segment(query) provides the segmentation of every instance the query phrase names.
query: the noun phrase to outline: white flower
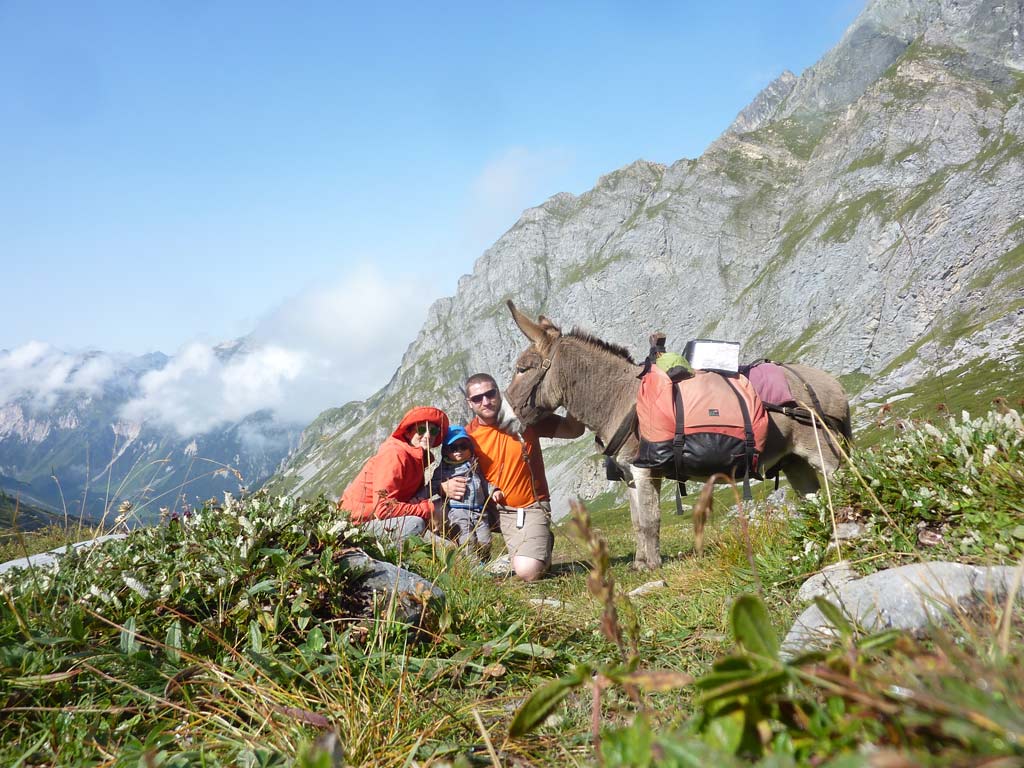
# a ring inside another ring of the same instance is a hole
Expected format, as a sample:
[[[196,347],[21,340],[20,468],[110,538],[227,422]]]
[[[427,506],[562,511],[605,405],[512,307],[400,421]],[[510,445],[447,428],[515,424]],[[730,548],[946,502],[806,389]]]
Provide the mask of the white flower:
[[[982,461],[982,466],[987,466],[992,460],[999,450],[997,446],[993,444],[987,444],[983,452]]]
[[[150,592],[148,588],[143,585],[140,581],[133,577],[122,573],[121,576],[124,584],[141,596],[142,598],[147,599],[150,597]]]

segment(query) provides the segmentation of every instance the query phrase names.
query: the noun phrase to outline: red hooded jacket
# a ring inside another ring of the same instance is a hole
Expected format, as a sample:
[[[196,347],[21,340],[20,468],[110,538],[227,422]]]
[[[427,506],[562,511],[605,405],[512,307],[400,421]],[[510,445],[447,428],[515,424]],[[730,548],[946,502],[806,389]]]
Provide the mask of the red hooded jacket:
[[[447,415],[437,408],[420,406],[408,411],[390,437],[383,442],[375,455],[369,459],[343,493],[339,506],[350,513],[353,522],[361,523],[371,519],[383,519],[406,516],[412,516],[430,519],[434,504],[428,499],[413,502],[409,501],[424,487],[425,452],[411,445],[405,436],[408,427],[427,422],[437,426],[440,432],[430,443],[435,447],[439,445],[450,423]]]

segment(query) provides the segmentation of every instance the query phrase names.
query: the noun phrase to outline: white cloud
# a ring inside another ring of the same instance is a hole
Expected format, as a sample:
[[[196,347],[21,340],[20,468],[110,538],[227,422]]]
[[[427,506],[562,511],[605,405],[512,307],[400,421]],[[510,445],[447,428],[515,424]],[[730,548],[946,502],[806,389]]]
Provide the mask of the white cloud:
[[[103,383],[114,374],[115,364],[108,356],[100,354],[69,354],[42,342],[31,341],[10,351],[0,351],[0,403],[27,396],[33,405],[40,408],[52,407],[60,395],[67,394],[79,394],[92,395],[99,393]]]
[[[452,278],[449,261],[422,267],[429,278],[397,272],[384,261],[380,267],[363,266],[334,281],[312,286],[281,304],[262,319],[240,347],[231,353],[205,342],[192,342],[182,347],[162,369],[145,373],[139,381],[140,394],[122,408],[121,417],[173,427],[184,437],[202,434],[260,411],[272,411],[277,422],[306,425],[322,411],[371,394],[387,382],[424,321],[428,307]],[[470,200],[462,226],[453,227],[451,250],[475,257],[515,222],[522,211],[556,193],[573,160],[568,152],[512,147],[490,160],[471,184]],[[13,391],[26,387],[49,402],[63,390],[94,391],[115,369],[106,356],[80,361],[35,341],[9,353],[0,353],[0,395],[5,401]]]
[[[553,194],[563,190],[558,187],[559,182],[565,178],[573,162],[572,153],[561,149],[534,150],[523,147],[510,147],[487,163],[472,184],[472,199],[468,219],[468,233],[473,239],[482,241],[479,246],[481,250],[489,245],[516,221],[524,209],[538,205]]]
[[[428,306],[436,297],[433,286],[412,276],[390,276],[373,267],[364,267],[331,284],[314,286],[283,303],[262,320],[240,348],[226,357],[208,344],[193,342],[178,352],[163,369],[145,374],[140,381],[142,395],[125,406],[121,414],[129,419],[148,420],[174,426],[182,436],[197,435],[261,410],[271,410],[279,421],[306,424],[322,411],[368,395],[384,384],[398,366],[403,353],[423,323]]]
[[[87,360],[84,364],[72,372],[67,382],[71,389],[87,392],[98,392],[104,383],[115,374],[115,362],[108,355],[98,355]]]

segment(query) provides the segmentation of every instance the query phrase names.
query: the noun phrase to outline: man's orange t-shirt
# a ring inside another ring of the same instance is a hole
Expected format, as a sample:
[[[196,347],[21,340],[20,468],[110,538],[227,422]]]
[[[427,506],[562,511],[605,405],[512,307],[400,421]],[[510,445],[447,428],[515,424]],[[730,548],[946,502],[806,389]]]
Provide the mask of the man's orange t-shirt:
[[[485,425],[475,418],[465,427],[475,443],[480,467],[487,481],[502,491],[505,497],[504,505],[514,507],[529,507],[540,501],[548,501],[549,493],[537,430],[529,426],[523,433],[529,457],[529,471],[524,461],[522,444],[515,435],[504,432],[495,426]]]

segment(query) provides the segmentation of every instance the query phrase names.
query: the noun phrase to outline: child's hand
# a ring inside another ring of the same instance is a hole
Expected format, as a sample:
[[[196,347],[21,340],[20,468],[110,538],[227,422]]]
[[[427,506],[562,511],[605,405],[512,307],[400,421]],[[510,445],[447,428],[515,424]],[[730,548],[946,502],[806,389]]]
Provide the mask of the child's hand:
[[[441,483],[441,487],[447,497],[456,501],[462,500],[465,495],[467,480],[464,476],[457,476]]]
[[[496,504],[501,505],[505,505],[505,498],[503,492],[499,489],[495,489],[491,496],[491,500]]]

